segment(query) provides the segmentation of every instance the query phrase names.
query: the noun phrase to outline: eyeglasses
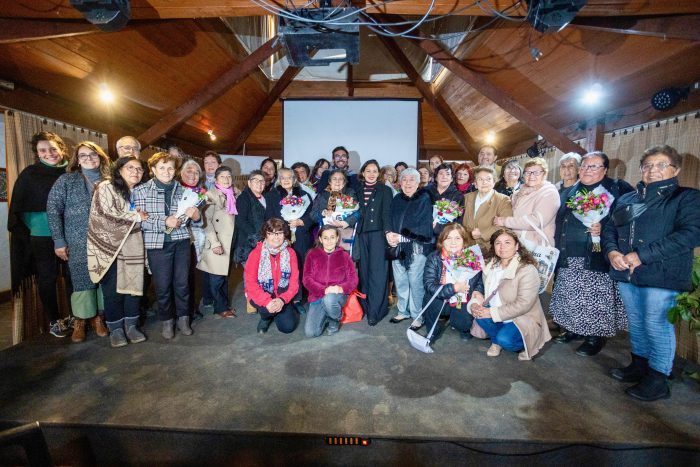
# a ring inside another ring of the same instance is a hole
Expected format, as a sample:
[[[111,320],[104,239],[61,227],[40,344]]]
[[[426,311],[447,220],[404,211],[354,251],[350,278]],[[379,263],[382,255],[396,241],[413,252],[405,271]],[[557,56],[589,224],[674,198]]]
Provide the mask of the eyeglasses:
[[[144,169],[140,167],[127,166],[123,167],[129,172],[131,173],[140,174],[144,173]]]
[[[274,232],[267,232],[266,235],[268,236],[275,237],[284,236],[284,232],[282,231],[278,231]]]
[[[677,166],[673,164],[666,162],[660,162],[655,164],[651,163],[644,164],[640,166],[641,171],[645,173],[650,171],[654,168],[658,169],[659,171],[663,171],[669,167],[673,167],[676,168]]]
[[[505,170],[511,172],[518,172],[521,170],[517,167],[511,166],[510,167],[506,167]]]
[[[344,154],[334,154],[333,157],[335,159],[348,159],[348,155]]]
[[[606,167],[603,165],[599,165],[601,164],[596,165],[595,164],[591,165],[582,165],[580,168],[581,171],[594,171],[601,170],[599,169]]]
[[[249,182],[252,183],[260,184],[264,184],[264,179],[258,178],[253,178],[255,179],[250,179]]]
[[[121,146],[116,149],[122,149],[126,151],[140,151],[140,148],[135,146],[130,146],[126,145],[128,146]]]
[[[481,177],[477,178],[476,179],[477,182],[488,183],[493,183],[493,178],[479,178]]]
[[[94,152],[90,152],[92,153],[79,153],[78,155],[78,159],[83,161],[89,159],[93,160],[97,160],[99,159],[99,155]]]
[[[524,171],[523,173],[524,177],[537,177],[544,173],[544,171],[542,170],[538,170],[534,171]]]

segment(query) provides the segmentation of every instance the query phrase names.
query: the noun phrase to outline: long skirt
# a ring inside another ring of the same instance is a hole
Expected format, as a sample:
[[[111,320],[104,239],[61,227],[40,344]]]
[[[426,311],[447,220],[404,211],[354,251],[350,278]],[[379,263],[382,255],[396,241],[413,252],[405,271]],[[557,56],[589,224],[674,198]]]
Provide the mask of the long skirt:
[[[622,301],[616,283],[612,281],[607,273],[592,271],[584,269],[584,258],[580,257],[568,258],[569,266],[559,268],[553,290],[549,310],[555,322],[567,330],[585,336],[614,336],[619,330],[627,329],[627,319]]]

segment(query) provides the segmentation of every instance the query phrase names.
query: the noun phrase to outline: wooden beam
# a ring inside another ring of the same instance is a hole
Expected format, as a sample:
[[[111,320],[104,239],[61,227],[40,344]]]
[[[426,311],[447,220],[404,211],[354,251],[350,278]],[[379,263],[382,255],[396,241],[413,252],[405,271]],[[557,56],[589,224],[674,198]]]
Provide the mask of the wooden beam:
[[[636,18],[632,17],[604,18],[577,17],[569,25],[581,29],[618,33],[632,35],[659,37],[665,39],[681,39],[695,41],[700,41],[700,15],[680,15]]]
[[[231,147],[234,154],[239,153],[247,139],[267,113],[272,106],[279,98],[283,92],[293,80],[302,68],[298,67],[289,66],[268,94],[263,103],[258,108],[255,114],[249,119],[248,123],[238,136]]]
[[[150,144],[176,126],[184,122],[193,115],[196,111],[214,100],[246,77],[257,68],[260,63],[282,48],[281,42],[275,37],[267,42],[235,66],[212,82],[200,89],[196,94],[167,114],[142,134],[138,138],[144,146]]]
[[[469,69],[448,51],[437,41],[422,38],[410,40],[416,45],[478,92],[482,94],[536,133],[541,135],[551,144],[557,147],[564,152],[575,152],[583,154],[585,150],[570,140],[557,129],[516,101],[501,89],[494,85],[481,74]],[[380,19],[383,23],[400,22],[403,18],[393,15],[381,15]],[[386,27],[393,32],[400,32],[400,29],[393,27]],[[414,31],[413,35],[420,36],[418,32]]]
[[[599,151],[603,151],[603,143],[605,128],[605,117],[589,121],[586,128],[586,146],[587,152]]]
[[[4,44],[36,40],[49,39],[95,33],[100,31],[94,26],[86,22],[79,22],[71,21],[67,22],[59,21],[17,19],[8,19],[0,18],[0,44]]]
[[[377,35],[398,65],[402,68],[409,78],[447,127],[451,134],[468,155],[472,155],[477,148],[475,142],[448,104],[440,95],[435,95],[429,86],[420,75],[394,39],[383,35]]]

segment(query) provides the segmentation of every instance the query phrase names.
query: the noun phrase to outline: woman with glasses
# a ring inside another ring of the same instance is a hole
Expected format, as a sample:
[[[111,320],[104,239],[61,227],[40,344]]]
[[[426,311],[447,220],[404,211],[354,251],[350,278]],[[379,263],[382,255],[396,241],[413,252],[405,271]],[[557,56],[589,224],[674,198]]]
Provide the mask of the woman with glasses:
[[[560,251],[553,291],[550,304],[550,312],[556,323],[565,330],[553,340],[564,344],[574,340],[585,340],[575,352],[582,356],[592,356],[600,352],[605,343],[605,337],[614,336],[618,331],[626,328],[627,321],[618,289],[608,275],[609,265],[602,251],[594,246],[593,236],[600,236],[601,226],[609,220],[609,214],[600,222],[587,227],[573,215],[573,210],[566,203],[576,198],[578,193],[590,192],[601,186],[617,200],[624,194],[634,190],[629,184],[622,180],[614,180],[606,176],[610,161],[605,153],[598,151],[583,155],[578,182],[560,193],[560,204],[555,223],[555,245]],[[614,200],[609,212],[615,208]]]
[[[610,275],[617,283],[628,318],[632,362],[626,367],[612,370],[611,376],[619,381],[636,384],[626,389],[627,394],[639,400],[651,401],[671,396],[667,381],[672,369],[676,343],[674,327],[667,319],[668,310],[674,305],[678,293],[692,290],[693,249],[700,246],[700,192],[696,189],[680,187],[677,178],[681,170],[682,158],[676,150],[669,146],[656,146],[645,150],[640,165],[642,177],[636,191],[622,195],[603,230],[603,246],[612,267]]]
[[[271,218],[264,222],[260,232],[261,240],[252,251],[247,259],[244,271],[245,283],[245,292],[248,302],[259,312],[260,318],[257,328],[258,333],[263,334],[267,332],[273,321],[281,333],[292,333],[298,324],[299,315],[291,304],[299,289],[299,272],[295,250],[290,248],[291,232],[288,223],[278,218]]]
[[[508,217],[494,217],[494,225],[505,227],[516,231],[520,240],[528,244],[543,244],[543,238],[537,233],[536,228],[542,230],[545,234],[549,245],[554,245],[555,220],[560,204],[559,193],[552,183],[546,180],[548,168],[545,158],[537,157],[526,161],[523,173],[525,181],[525,185],[512,195],[513,215]],[[503,169],[504,174],[508,172],[510,164],[506,164]]]
[[[494,188],[497,192],[505,195],[511,197],[520,189],[524,181],[523,170],[517,160],[511,160],[504,165],[501,172],[501,176]]]
[[[78,144],[67,168],[67,173],[61,176],[53,186],[49,194],[47,205],[47,212],[56,256],[68,263],[73,289],[71,296],[71,309],[75,318],[71,340],[75,342],[83,342],[86,337],[86,320],[90,320],[95,333],[102,338],[108,333],[97,311],[104,310],[102,293],[92,281],[87,269],[87,259],[86,238],[92,198],[95,187],[101,181],[109,177],[110,169],[110,160],[102,148],[93,142],[83,141]]]
[[[142,181],[144,174],[143,162],[133,157],[121,157],[112,165],[111,176],[96,187],[91,206],[87,234],[87,269],[93,282],[100,285],[104,295],[105,317],[110,334],[110,343],[112,347],[122,347],[132,343],[144,342],[146,338],[138,327],[139,318],[140,298],[143,294],[145,257],[143,237],[141,233],[141,223],[149,217],[145,211],[136,208],[131,197],[133,189]]]

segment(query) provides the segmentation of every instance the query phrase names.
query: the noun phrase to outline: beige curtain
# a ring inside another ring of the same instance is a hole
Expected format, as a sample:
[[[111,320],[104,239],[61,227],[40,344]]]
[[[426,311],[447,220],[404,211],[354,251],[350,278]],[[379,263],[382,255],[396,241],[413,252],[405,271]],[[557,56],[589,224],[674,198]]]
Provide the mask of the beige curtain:
[[[88,140],[96,143],[107,149],[107,135],[92,130],[18,111],[9,110],[5,112],[5,133],[7,161],[7,175],[8,197],[11,201],[12,189],[19,173],[25,168],[36,161],[31,146],[31,139],[34,134],[40,131],[48,131],[58,134],[68,146],[71,156],[77,142]],[[45,318],[41,309],[41,304],[37,294],[36,284],[32,283],[31,287],[26,290],[21,290],[18,296],[13,298],[13,344],[17,344],[25,338],[38,334],[45,326]],[[58,294],[61,311],[63,315],[68,315],[68,302],[66,298],[66,294],[62,292]],[[59,283],[59,288],[64,289],[62,279]]]

